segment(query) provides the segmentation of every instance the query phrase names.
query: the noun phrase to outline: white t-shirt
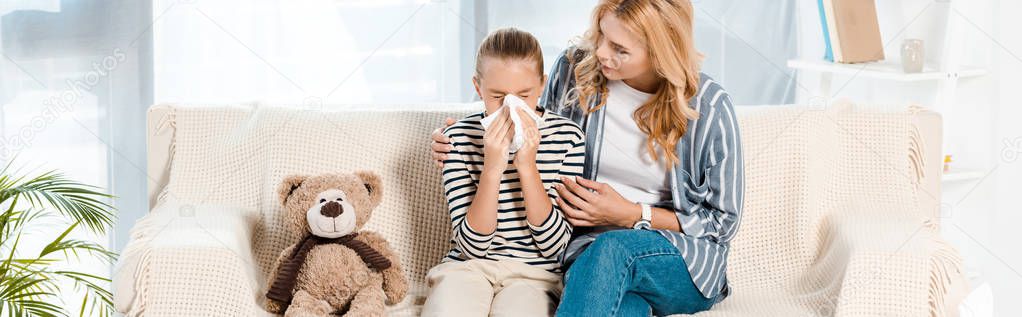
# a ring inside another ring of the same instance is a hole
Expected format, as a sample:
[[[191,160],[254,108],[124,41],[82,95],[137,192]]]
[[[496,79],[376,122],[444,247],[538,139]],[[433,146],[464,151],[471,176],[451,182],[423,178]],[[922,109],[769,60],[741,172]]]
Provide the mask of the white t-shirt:
[[[646,149],[647,136],[639,128],[632,116],[634,111],[654,95],[639,91],[618,80],[608,82],[608,98],[605,107],[606,114],[596,181],[607,183],[626,199],[640,203],[652,204],[671,199],[670,182],[667,163],[663,157],[658,161],[651,157]],[[663,153],[659,147],[655,147],[659,156]]]

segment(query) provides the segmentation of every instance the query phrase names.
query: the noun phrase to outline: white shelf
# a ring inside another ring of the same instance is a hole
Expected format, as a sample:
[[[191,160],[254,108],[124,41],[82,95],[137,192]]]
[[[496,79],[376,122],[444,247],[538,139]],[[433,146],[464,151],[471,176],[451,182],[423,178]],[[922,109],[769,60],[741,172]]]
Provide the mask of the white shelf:
[[[974,180],[978,180],[982,178],[986,175],[985,171],[978,169],[953,169],[948,172],[943,173],[942,178],[942,182],[961,182]]]
[[[901,64],[886,61],[855,64],[846,64],[834,63],[823,60],[792,59],[787,61],[787,66],[798,70],[851,75],[862,77],[906,82],[931,81],[947,79],[955,74],[945,72],[930,68],[926,68],[920,73],[904,73]],[[976,67],[963,67],[956,73],[959,78],[977,77],[987,74],[987,70]]]

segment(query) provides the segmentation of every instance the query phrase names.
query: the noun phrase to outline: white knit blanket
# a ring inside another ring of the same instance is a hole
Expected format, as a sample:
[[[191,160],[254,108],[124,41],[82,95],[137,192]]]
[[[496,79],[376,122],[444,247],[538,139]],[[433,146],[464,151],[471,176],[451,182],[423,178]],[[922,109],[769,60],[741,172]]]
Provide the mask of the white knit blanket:
[[[728,279],[733,288],[732,296],[701,316],[747,315],[752,316],[942,316],[950,281],[962,271],[956,252],[940,238],[936,221],[918,207],[918,149],[908,111],[885,111],[860,107],[825,111],[786,106],[738,109],[744,143],[747,184],[743,220],[731,254]],[[208,308],[202,314],[245,315],[263,314],[257,299],[265,292],[265,275],[280,250],[297,240],[296,234],[284,231],[275,189],[284,175],[372,169],[384,178],[384,201],[376,210],[367,228],[382,233],[394,245],[415,288],[406,301],[391,310],[391,315],[414,315],[424,291],[423,276],[449,249],[449,224],[438,170],[431,162],[428,150],[429,134],[446,117],[460,118],[470,111],[353,111],[331,112],[276,108],[181,106],[171,112],[175,140],[170,181],[161,197],[201,204],[236,205],[261,211],[251,247],[253,258],[210,264],[213,250],[183,248],[156,250],[136,268],[138,292],[153,292],[161,296],[143,296],[146,315],[192,315],[187,299],[202,295]],[[239,263],[253,263],[260,278],[251,282],[228,271]],[[180,267],[216,267],[221,274],[208,274],[199,280]],[[430,105],[411,105],[408,109],[429,109]]]

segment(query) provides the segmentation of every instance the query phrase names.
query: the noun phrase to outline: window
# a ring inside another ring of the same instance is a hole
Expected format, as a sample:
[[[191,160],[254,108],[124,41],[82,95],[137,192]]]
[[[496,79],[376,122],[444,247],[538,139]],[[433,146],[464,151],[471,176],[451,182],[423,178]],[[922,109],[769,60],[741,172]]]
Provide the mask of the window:
[[[154,25],[155,96],[156,102],[229,103],[255,101],[302,106],[319,106],[323,104],[409,104],[466,102],[473,97],[470,81],[477,35],[471,32],[475,9],[474,1],[401,1],[397,0],[279,1],[246,3],[243,7],[234,2],[198,2],[194,4],[157,0],[153,14],[160,20]]]

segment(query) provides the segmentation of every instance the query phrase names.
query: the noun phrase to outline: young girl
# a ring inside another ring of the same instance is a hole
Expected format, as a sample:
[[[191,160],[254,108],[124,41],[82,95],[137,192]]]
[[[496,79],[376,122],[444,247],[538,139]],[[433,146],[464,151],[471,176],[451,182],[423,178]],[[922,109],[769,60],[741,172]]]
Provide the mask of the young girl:
[[[572,228],[555,202],[558,194],[552,187],[563,177],[582,176],[585,146],[582,130],[573,121],[536,107],[546,79],[539,43],[531,34],[512,28],[498,30],[487,36],[479,48],[473,85],[485,105],[485,111],[471,115],[457,122],[444,131],[454,148],[444,162],[443,181],[452,223],[452,249],[440,264],[426,274],[430,289],[422,316],[544,316],[552,314],[560,295],[561,279],[558,258],[571,237]],[[519,111],[525,143],[513,154],[509,153],[515,126],[508,111]],[[512,95],[524,100],[530,110],[502,106],[504,97]],[[495,116],[495,120],[485,129],[481,122],[485,116]],[[541,120],[534,120],[526,111],[533,111]]]

